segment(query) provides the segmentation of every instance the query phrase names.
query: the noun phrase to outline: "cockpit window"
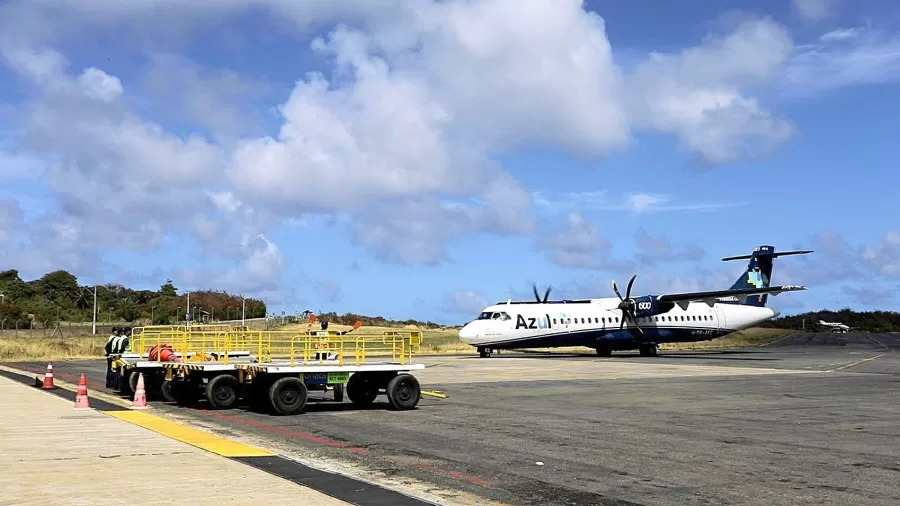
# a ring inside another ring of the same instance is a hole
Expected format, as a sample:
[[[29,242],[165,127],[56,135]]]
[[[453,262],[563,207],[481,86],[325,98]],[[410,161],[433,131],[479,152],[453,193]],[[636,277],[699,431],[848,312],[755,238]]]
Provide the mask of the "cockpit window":
[[[510,320],[511,316],[505,312],[482,312],[477,319],[480,320]]]

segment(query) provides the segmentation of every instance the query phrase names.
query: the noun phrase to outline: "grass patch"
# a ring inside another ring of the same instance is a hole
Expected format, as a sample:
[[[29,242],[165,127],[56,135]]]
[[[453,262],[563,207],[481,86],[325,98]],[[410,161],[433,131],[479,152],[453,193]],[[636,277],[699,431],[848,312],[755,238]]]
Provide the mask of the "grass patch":
[[[85,336],[83,337],[53,338],[35,337],[22,337],[0,338],[0,361],[37,360],[60,360],[84,358],[97,358],[105,356],[104,348],[107,336]]]
[[[711,340],[705,341],[686,343],[668,343],[660,345],[659,349],[681,350],[686,349],[722,348],[743,347],[753,347],[764,346],[797,331],[792,330],[763,328],[750,328],[740,331],[734,332],[725,336]]]
[[[347,336],[358,334],[380,334],[384,332],[411,330],[420,330],[423,334],[423,341],[420,353],[453,353],[473,351],[475,348],[460,341],[458,335],[458,329],[423,329],[413,326],[398,326],[394,327],[380,326],[363,326]],[[307,332],[307,323],[286,325],[279,331],[292,331]],[[329,323],[328,330],[342,331],[351,329],[352,326]],[[309,328],[313,330],[320,330],[319,324],[315,323]]]

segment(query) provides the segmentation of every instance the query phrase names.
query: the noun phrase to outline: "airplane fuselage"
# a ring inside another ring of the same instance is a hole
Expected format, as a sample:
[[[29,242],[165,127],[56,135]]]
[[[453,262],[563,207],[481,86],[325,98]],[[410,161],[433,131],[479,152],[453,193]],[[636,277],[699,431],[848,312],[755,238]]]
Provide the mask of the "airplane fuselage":
[[[620,330],[622,313],[616,308],[620,301],[612,297],[578,301],[501,303],[486,307],[478,318],[468,323],[460,330],[459,337],[463,342],[480,348],[499,349],[542,347],[580,346],[613,350],[638,349],[642,343],[688,342],[709,340],[749,327],[778,316],[778,312],[768,307],[749,306],[740,304],[691,302],[682,307],[677,305],[667,312],[637,319],[642,334],[627,320]]]

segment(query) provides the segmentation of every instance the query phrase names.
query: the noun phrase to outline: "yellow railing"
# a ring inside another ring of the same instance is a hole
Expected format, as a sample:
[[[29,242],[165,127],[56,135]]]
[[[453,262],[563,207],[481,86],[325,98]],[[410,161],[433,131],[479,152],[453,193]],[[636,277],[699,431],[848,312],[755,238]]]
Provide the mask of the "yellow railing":
[[[331,362],[361,364],[372,358],[390,359],[393,363],[407,363],[420,349],[423,334],[419,331],[392,331],[380,333],[368,333],[362,332],[346,334],[336,331],[321,331],[299,332],[295,331],[201,330],[192,326],[192,329],[173,329],[169,327],[144,328],[132,335],[132,350],[143,355],[150,353],[152,349],[167,345],[184,361],[217,361],[229,363],[231,353],[240,352],[256,353],[256,362],[265,363],[278,359],[287,360],[290,365]]]

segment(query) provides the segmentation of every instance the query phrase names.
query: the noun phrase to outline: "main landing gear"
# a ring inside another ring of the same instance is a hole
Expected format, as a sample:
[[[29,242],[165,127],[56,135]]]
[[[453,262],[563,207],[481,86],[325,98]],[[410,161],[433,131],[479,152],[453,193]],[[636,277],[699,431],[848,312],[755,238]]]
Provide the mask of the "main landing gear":
[[[657,356],[657,345],[654,343],[647,343],[645,344],[641,344],[639,347],[640,356]]]

